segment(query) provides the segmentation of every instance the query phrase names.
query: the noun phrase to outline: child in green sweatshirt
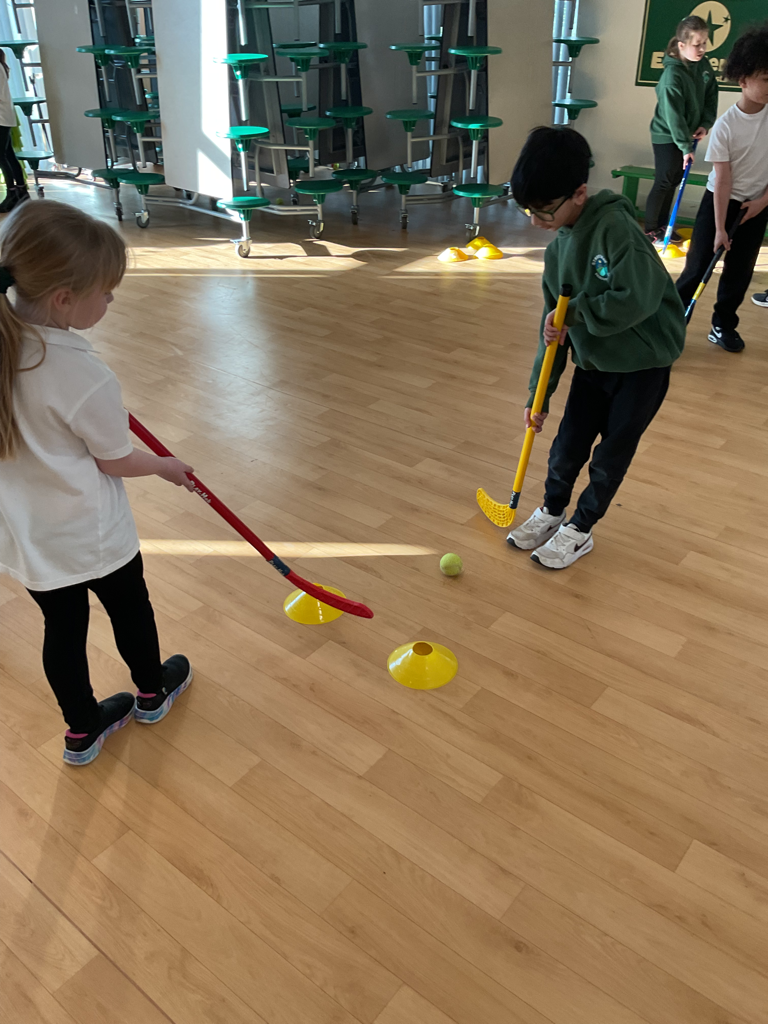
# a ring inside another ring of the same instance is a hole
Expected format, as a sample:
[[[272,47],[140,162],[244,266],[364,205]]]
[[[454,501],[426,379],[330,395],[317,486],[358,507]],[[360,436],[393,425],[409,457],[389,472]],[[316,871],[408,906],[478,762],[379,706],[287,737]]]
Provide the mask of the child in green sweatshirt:
[[[626,474],[640,439],[665,399],[671,366],[682,352],[685,335],[684,311],[674,284],[653,247],[637,223],[631,201],[606,189],[588,198],[587,183],[591,153],[586,140],[573,129],[540,127],[531,132],[512,173],[512,195],[534,225],[557,233],[546,249],[543,279],[544,306],[539,347],[530,383],[530,397],[524,415],[525,425],[539,433],[548,414],[548,402],[565,367],[569,348],[575,368],[564,415],[550,452],[543,505],[507,538],[511,546],[532,551],[531,559],[548,568],[563,569],[593,549],[592,527],[604,516]],[[559,344],[543,412],[532,417],[530,410],[545,350],[548,344]],[[561,284],[571,284],[572,294],[563,330],[559,335],[552,325]],[[569,520],[565,516],[576,480],[589,457],[590,480]],[[599,434],[601,442],[591,451]]]
[[[705,55],[709,37],[707,25],[700,17],[692,15],[680,22],[663,59],[663,72],[656,87],[657,105],[650,126],[655,165],[655,179],[646,203],[645,230],[653,242],[659,240],[665,232],[675,191],[681,180],[686,166],[693,161],[693,142],[705,136],[717,118],[718,90],[716,77]],[[680,241],[679,236],[673,235],[673,241]]]

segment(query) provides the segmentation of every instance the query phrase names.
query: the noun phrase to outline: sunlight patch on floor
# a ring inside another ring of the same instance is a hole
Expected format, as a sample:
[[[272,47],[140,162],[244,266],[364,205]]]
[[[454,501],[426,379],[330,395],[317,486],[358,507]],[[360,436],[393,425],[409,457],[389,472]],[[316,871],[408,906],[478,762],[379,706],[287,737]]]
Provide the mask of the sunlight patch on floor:
[[[421,556],[438,554],[435,549],[414,545],[390,543],[373,543],[369,544],[338,542],[277,542],[265,541],[274,553],[284,558],[324,558]],[[144,555],[203,556],[260,557],[258,552],[247,542],[233,540],[229,541],[181,539],[141,539],[141,550]]]

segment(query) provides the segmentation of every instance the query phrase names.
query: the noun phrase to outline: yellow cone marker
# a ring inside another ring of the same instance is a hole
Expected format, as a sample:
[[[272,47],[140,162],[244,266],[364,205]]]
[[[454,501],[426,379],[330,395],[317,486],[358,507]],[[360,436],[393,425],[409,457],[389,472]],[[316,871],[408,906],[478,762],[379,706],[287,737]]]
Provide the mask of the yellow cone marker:
[[[399,683],[410,688],[424,690],[438,688],[450,682],[458,670],[458,662],[456,657],[448,648],[433,642],[418,641],[398,647],[388,658],[387,667],[392,677]]]
[[[686,253],[683,249],[674,243],[670,243],[667,247],[666,251],[662,253],[659,249],[659,254],[662,259],[677,259],[685,257]]]
[[[343,615],[342,611],[321,602],[300,590],[295,590],[285,599],[283,607],[286,615],[292,620],[301,624],[312,625],[323,624],[333,621]],[[325,590],[338,596],[345,597],[346,595],[336,588],[315,584]]]
[[[442,262],[451,263],[466,261],[466,260],[474,258],[474,254],[468,254],[458,247],[451,247],[446,249],[438,255],[437,259]]]
[[[494,245],[490,243],[487,243],[476,251],[476,256],[480,259],[503,259],[504,253]]]
[[[467,247],[476,251],[490,244],[487,239],[483,236],[477,236],[471,240],[467,243]]]

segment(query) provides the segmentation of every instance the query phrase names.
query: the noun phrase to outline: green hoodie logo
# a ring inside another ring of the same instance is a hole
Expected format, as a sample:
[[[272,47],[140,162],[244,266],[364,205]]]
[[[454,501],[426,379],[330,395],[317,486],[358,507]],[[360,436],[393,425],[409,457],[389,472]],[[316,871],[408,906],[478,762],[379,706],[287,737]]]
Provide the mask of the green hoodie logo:
[[[607,260],[602,254],[597,254],[592,261],[592,266],[595,272],[595,275],[599,280],[606,281],[610,278],[610,273]]]

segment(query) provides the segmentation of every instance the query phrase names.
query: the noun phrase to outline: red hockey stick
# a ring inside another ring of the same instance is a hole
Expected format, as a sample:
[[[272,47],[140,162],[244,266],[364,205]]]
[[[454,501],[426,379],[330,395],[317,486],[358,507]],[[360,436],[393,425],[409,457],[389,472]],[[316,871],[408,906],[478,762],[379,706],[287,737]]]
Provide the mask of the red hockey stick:
[[[363,618],[373,618],[373,611],[365,605],[331,593],[299,576],[277,556],[218,498],[193,474],[187,474],[195,486],[195,492],[202,498],[272,565],[283,576],[296,587],[325,604]],[[142,441],[158,456],[172,457],[172,453],[145,427],[129,412],[129,425],[134,434]]]

